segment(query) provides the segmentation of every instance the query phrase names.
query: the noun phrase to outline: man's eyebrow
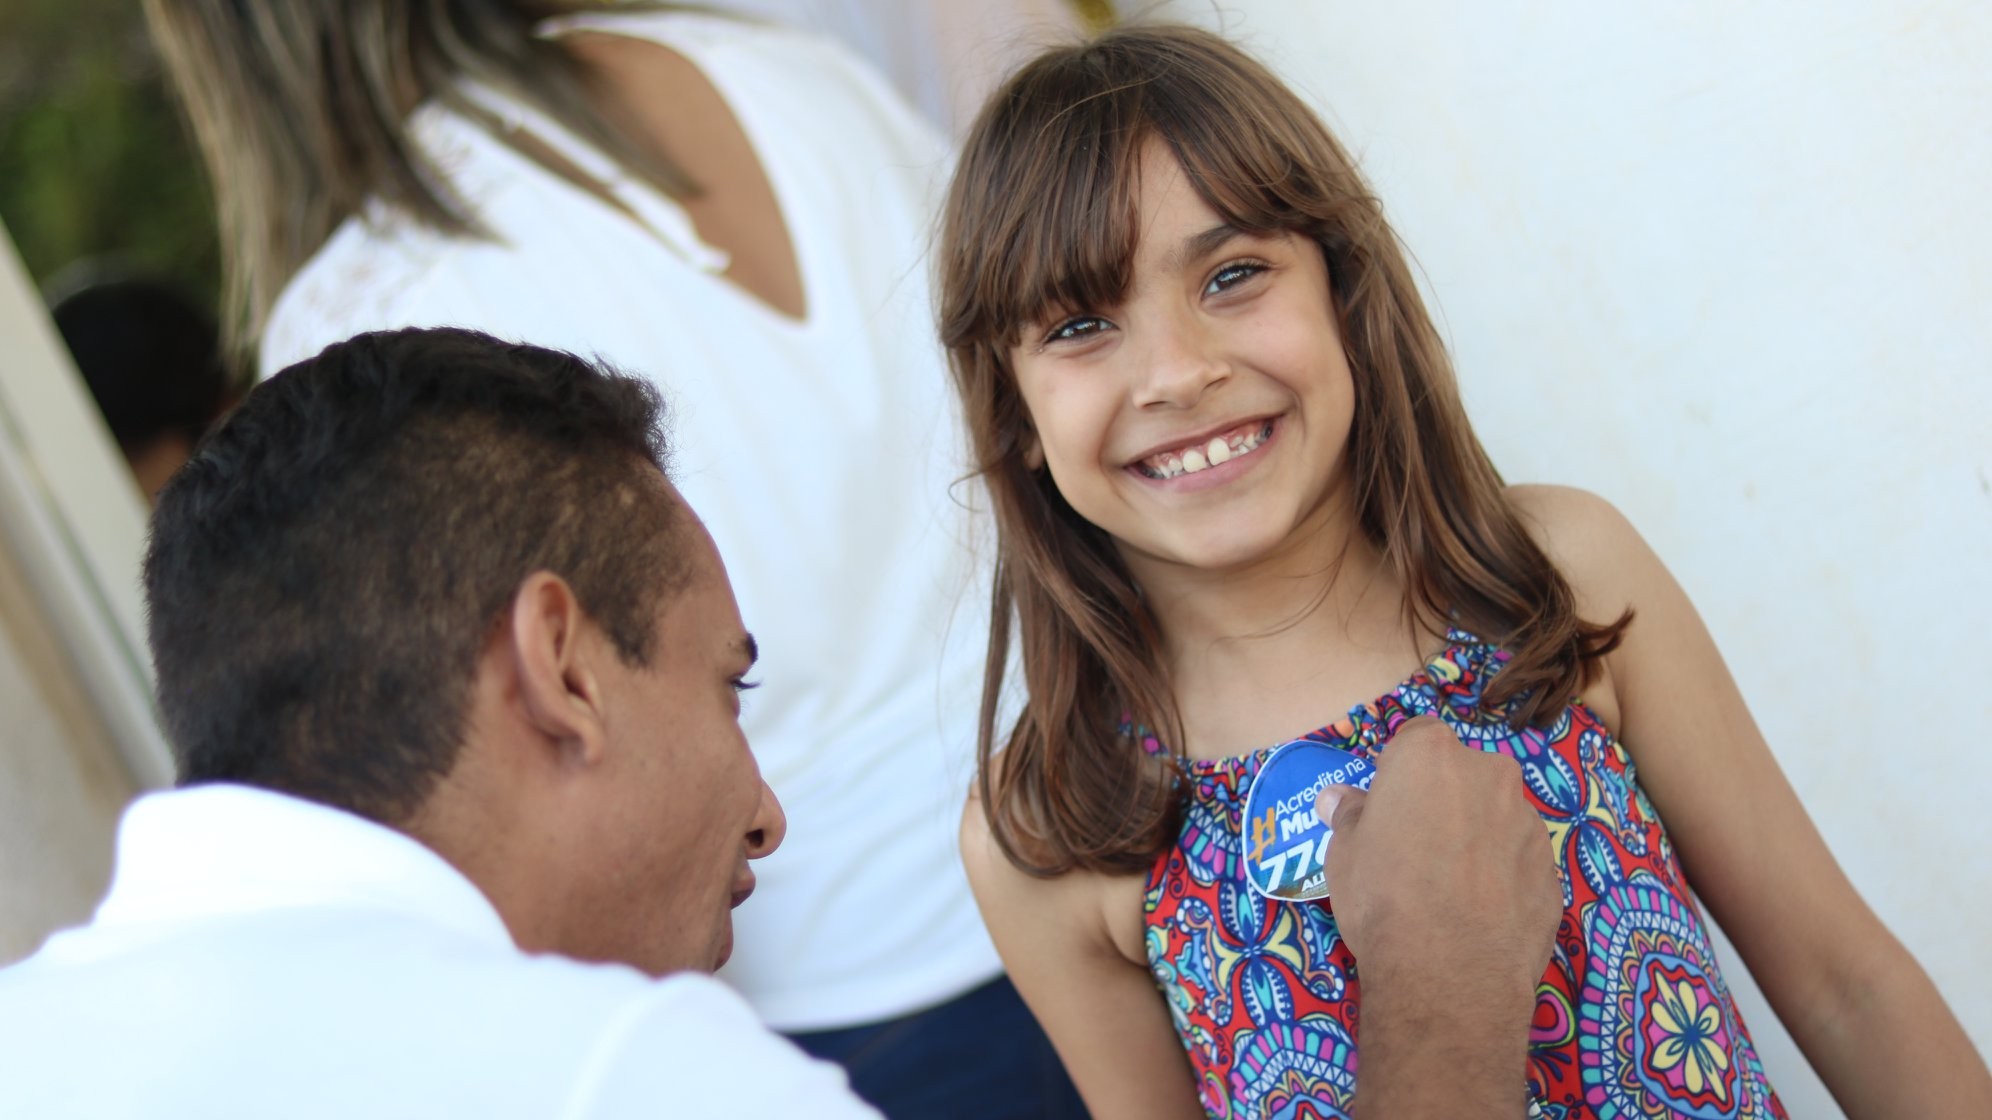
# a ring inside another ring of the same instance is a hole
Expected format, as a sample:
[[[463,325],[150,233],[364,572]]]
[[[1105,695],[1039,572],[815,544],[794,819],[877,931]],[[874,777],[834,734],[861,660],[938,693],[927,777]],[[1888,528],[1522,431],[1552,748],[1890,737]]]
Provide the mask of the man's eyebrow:
[[[751,633],[746,633],[735,644],[736,651],[744,655],[750,669],[759,659],[759,650],[757,641]]]
[[[1169,258],[1168,265],[1171,269],[1181,268],[1208,255],[1235,237],[1242,235],[1245,231],[1228,223],[1221,223],[1202,232],[1187,238]]]

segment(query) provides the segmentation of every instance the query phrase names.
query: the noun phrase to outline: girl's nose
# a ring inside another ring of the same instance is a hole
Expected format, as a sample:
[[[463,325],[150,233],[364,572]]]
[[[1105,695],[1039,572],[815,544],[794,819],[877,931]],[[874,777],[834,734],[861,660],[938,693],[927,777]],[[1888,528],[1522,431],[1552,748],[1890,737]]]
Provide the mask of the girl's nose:
[[[1179,315],[1154,323],[1147,332],[1148,344],[1134,390],[1133,403],[1140,408],[1187,408],[1194,407],[1210,389],[1228,379],[1231,368],[1209,333],[1201,328],[1193,315]]]

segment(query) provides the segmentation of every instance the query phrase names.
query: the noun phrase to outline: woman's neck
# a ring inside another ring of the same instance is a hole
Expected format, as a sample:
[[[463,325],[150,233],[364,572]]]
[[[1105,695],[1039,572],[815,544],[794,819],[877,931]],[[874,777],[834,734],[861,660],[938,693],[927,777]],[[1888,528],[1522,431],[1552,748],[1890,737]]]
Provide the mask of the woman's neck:
[[[1381,695],[1419,665],[1434,636],[1416,632],[1404,616],[1404,586],[1386,557],[1356,526],[1352,509],[1331,510],[1298,531],[1285,547],[1250,564],[1225,570],[1196,569],[1135,555],[1126,557],[1165,636],[1164,656],[1183,723],[1184,747],[1193,757],[1221,757],[1291,737],[1337,719],[1350,705]]]

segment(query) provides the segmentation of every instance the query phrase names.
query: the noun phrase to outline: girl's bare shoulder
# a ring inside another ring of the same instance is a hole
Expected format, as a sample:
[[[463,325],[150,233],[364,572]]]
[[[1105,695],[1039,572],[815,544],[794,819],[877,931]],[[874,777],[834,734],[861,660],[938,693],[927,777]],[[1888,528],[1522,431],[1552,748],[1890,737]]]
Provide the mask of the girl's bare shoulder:
[[[1627,517],[1602,496],[1577,488],[1557,485],[1527,484],[1507,487],[1505,495],[1541,547],[1573,583],[1584,582],[1620,564],[1646,547]]]
[[[1146,968],[1142,923],[1145,877],[1140,874],[1113,874],[1077,869],[1054,876],[1039,876],[1023,869],[1010,859],[994,836],[978,796],[971,794],[964,807],[959,838],[963,863],[985,921],[1002,949],[1005,941],[1035,943],[1046,939],[1112,956]]]
[[[1506,497],[1538,544],[1570,584],[1582,616],[1594,622],[1608,622],[1649,596],[1654,580],[1665,578],[1664,567],[1630,521],[1605,498],[1574,487],[1532,484],[1507,487]]]
[[[1507,488],[1507,499],[1535,541],[1569,584],[1579,617],[1593,624],[1609,624],[1632,610],[1635,629],[1673,583],[1662,564],[1629,520],[1605,498],[1577,488],[1551,485],[1520,485]],[[1625,645],[1597,661],[1580,695],[1614,732],[1622,734],[1622,699]]]

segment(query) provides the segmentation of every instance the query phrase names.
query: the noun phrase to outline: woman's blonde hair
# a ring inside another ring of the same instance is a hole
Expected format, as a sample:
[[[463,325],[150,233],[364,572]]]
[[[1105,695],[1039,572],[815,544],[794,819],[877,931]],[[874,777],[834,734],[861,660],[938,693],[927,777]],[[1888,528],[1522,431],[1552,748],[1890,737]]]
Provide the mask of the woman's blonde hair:
[[[946,203],[940,247],[940,329],[963,405],[976,467],[989,486],[998,527],[997,568],[979,739],[977,790],[998,843],[1015,864],[1034,873],[1141,870],[1174,839],[1181,757],[1149,758],[1120,731],[1130,719],[1179,749],[1181,738],[1157,624],[1109,537],[1066,504],[1049,475],[1026,460],[1033,426],[1007,358],[1023,327],[1052,311],[1111,308],[1127,294],[1138,229],[1138,168],[1144,146],[1165,144],[1200,197],[1230,225],[1253,232],[1291,231],[1315,240],[1324,256],[1353,379],[1357,408],[1347,447],[1360,528],[1404,582],[1406,616],[1427,630],[1457,625],[1507,647],[1513,656],[1486,695],[1517,724],[1549,720],[1580,687],[1593,662],[1616,645],[1628,618],[1597,626],[1578,617],[1571,588],[1528,533],[1467,421],[1444,348],[1417,291],[1406,256],[1356,165],[1310,110],[1261,65],[1218,36],[1185,27],[1129,27],[1038,57],[997,91],[972,127]],[[1013,631],[1018,638],[1028,699],[1007,735],[995,727]]]
[[[635,144],[595,107],[589,71],[562,44],[534,34],[539,20],[568,12],[648,6],[601,0],[529,3],[512,0],[145,0],[146,15],[203,153],[217,202],[224,267],[223,321],[231,352],[238,357],[255,342],[283,285],[343,220],[374,196],[434,228],[464,235],[481,232],[442,174],[408,134],[405,117],[415,105],[433,98],[498,131],[497,121],[460,92],[459,79],[476,79],[522,100],[677,195],[690,194],[691,183],[664,155]]]

